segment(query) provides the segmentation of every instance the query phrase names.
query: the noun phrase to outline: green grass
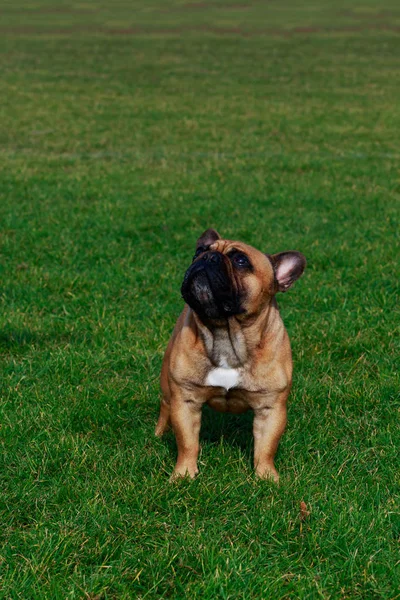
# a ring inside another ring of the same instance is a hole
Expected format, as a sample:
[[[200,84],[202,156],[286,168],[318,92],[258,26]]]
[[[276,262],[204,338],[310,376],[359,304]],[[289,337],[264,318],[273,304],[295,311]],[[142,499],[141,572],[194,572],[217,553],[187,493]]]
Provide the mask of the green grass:
[[[399,599],[399,468],[398,283],[400,76],[400,11],[396,2],[371,0],[308,3],[219,1],[189,5],[183,1],[45,2],[21,0],[1,7],[0,79],[0,303],[1,394],[0,407],[0,598],[79,598],[332,599]],[[308,271],[279,304],[292,341],[295,371],[288,426],[277,455],[281,486],[256,480],[251,467],[251,417],[228,418],[205,410],[199,477],[194,481],[168,482],[177,452],[172,434],[159,441],[153,435],[159,403],[158,378],[162,356],[173,324],[183,305],[178,291],[198,235],[209,226],[271,253],[296,248],[308,257]],[[301,520],[299,503],[305,502],[311,516]]]

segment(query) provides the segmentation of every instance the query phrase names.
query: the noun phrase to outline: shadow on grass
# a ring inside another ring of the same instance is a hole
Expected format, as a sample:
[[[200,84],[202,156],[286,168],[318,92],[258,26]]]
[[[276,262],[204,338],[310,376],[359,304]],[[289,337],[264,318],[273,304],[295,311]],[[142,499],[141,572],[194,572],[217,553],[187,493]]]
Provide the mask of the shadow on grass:
[[[44,341],[44,336],[38,334],[26,329],[19,330],[13,329],[5,329],[0,331],[0,349],[8,351],[19,350],[32,345],[41,345]]]
[[[250,459],[252,455],[253,447],[253,435],[252,431],[253,417],[253,412],[250,410],[244,414],[238,415],[217,412],[207,406],[203,406],[202,421],[200,436],[200,441],[203,445],[219,445],[223,439],[228,445],[238,448]],[[162,438],[170,453],[174,457],[176,457],[177,451],[177,447],[175,437],[170,429],[167,435]]]
[[[27,329],[22,329],[6,328],[0,331],[0,351],[7,352],[14,354],[20,354],[34,347],[41,348],[55,344],[74,344],[78,345],[89,342],[87,335],[71,332],[64,332],[56,331],[49,333],[40,333]]]
[[[200,440],[209,444],[219,444],[222,438],[229,444],[247,452],[251,450],[253,436],[252,432],[253,414],[250,410],[244,414],[236,415],[228,413],[219,413],[210,408],[206,405],[203,409],[202,424],[200,436]]]

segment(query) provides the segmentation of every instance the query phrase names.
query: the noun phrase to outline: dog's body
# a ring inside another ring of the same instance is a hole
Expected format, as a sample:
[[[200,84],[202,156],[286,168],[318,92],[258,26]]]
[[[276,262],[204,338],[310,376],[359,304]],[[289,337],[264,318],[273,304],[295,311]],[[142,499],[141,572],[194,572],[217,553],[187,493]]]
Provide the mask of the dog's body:
[[[278,444],[286,424],[286,401],[291,387],[292,367],[290,343],[274,297],[276,291],[285,291],[304,272],[305,260],[301,253],[291,252],[269,256],[243,243],[223,239],[213,230],[207,230],[198,240],[196,254],[182,284],[182,294],[187,304],[178,320],[165,354],[161,375],[162,403],[155,434],[162,435],[170,423],[173,427],[178,447],[178,458],[173,476],[196,476],[202,406],[206,403],[217,411],[239,413],[252,409],[254,413],[254,465],[258,476],[279,479],[273,461]]]

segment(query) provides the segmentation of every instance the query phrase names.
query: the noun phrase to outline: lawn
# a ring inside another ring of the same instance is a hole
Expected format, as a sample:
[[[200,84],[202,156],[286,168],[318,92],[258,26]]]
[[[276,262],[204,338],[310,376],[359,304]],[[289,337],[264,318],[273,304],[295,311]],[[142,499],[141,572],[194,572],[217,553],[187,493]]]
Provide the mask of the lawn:
[[[400,599],[400,583],[398,305],[400,158],[400,8],[394,0],[296,2],[153,0],[101,2],[18,0],[2,5],[0,29],[0,358],[1,362],[0,433],[0,597],[10,599],[185,599]],[[160,440],[153,437],[159,402],[158,380],[163,351],[183,303],[179,289],[199,234],[213,226],[225,237],[240,239],[271,253],[295,248],[308,258],[307,272],[279,302],[292,342],[295,369],[287,425],[277,456],[281,485],[255,479],[252,467],[251,415],[228,417],[204,410],[199,478],[169,484],[177,450],[172,433]]]

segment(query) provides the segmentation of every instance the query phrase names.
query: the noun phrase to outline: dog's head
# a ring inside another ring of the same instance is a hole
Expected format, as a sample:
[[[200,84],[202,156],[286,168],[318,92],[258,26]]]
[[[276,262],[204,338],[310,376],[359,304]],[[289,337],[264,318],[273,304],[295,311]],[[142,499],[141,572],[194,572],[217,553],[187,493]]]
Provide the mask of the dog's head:
[[[192,264],[186,272],[181,289],[182,296],[185,301],[202,320],[220,321],[235,316],[241,320],[259,313],[271,300],[278,291],[286,291],[303,273],[306,263],[305,257],[300,252],[292,251],[269,255],[241,242],[225,240],[213,229],[207,229],[198,240]]]

